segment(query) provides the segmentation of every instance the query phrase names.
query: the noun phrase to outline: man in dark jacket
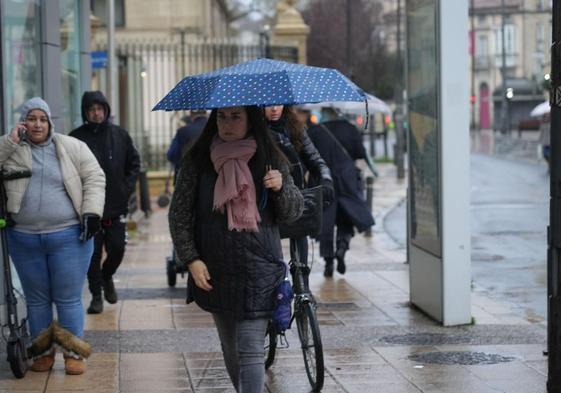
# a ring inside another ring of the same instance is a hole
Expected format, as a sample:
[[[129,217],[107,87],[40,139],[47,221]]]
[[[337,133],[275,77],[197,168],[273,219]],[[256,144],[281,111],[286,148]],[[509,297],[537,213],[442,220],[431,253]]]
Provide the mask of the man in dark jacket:
[[[334,184],[335,194],[334,202],[324,210],[322,232],[319,237],[320,243],[320,254],[326,261],[324,276],[329,277],[333,276],[334,260],[337,259],[337,270],[341,275],[346,272],[345,255],[356,230],[362,232],[374,225],[374,219],[365,201],[360,171],[355,164],[355,160],[364,159],[375,176],[377,175],[375,168],[371,163],[362,142],[362,136],[359,130],[345,119],[336,119],[336,114],[333,114],[330,120],[319,125],[312,126],[308,131],[308,135],[330,169]],[[335,226],[338,228],[335,236]],[[334,245],[334,236],[337,240]]]
[[[96,235],[94,251],[88,273],[89,288],[92,295],[92,300],[87,312],[91,314],[97,314],[103,311],[102,287],[106,301],[112,304],[116,303],[118,299],[113,280],[114,275],[123,259],[127,235],[126,230],[126,216],[128,212],[128,201],[133,192],[140,169],[140,156],[126,130],[110,122],[110,107],[104,95],[99,91],[84,92],[82,99],[82,116],[84,124],[69,134],[85,142],[96,157],[106,176],[106,188],[105,205],[102,220],[102,231]],[[106,259],[101,266],[102,249],[105,245]]]
[[[167,152],[167,158],[174,166],[174,168],[177,172],[181,158],[187,149],[197,140],[206,124],[207,120],[207,114],[205,110],[192,110],[190,113],[190,123],[178,129]]]

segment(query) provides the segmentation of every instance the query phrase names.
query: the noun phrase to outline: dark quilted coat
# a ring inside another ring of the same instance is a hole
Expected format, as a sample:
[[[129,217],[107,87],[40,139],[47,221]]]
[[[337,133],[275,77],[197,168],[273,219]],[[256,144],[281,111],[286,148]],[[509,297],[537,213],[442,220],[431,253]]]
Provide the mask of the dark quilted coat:
[[[263,196],[262,179],[255,178],[255,169],[252,161],[248,162],[254,176],[258,202],[264,201],[260,214],[262,219],[258,232],[236,231],[228,231],[226,215],[212,210],[214,185],[216,181],[217,175],[213,168],[202,169],[201,173],[197,173],[190,157],[186,156],[182,162],[169,213],[170,230],[179,260],[186,264],[200,258],[206,265],[210,273],[213,290],[207,292],[197,287],[192,279],[188,279],[187,302],[194,301],[203,309],[213,313],[228,314],[241,319],[266,318],[270,316],[274,307],[274,290],[283,277],[282,253],[280,240],[276,223],[284,221],[290,222],[295,220],[301,215],[303,207],[302,197],[289,174],[287,164],[274,164],[283,174],[283,187],[277,194],[269,190]]]

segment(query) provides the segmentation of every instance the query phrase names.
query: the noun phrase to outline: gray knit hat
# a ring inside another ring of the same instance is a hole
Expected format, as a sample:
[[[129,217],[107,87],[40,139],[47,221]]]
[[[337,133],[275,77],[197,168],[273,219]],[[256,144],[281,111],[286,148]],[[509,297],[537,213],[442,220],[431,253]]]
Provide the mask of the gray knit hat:
[[[48,105],[42,98],[38,97],[33,97],[20,106],[20,111],[21,115],[20,118],[20,122],[24,122],[26,119],[29,112],[35,109],[38,109],[42,111],[47,115],[50,126],[50,132],[53,133],[54,131],[54,123],[52,122],[51,113],[50,109]]]

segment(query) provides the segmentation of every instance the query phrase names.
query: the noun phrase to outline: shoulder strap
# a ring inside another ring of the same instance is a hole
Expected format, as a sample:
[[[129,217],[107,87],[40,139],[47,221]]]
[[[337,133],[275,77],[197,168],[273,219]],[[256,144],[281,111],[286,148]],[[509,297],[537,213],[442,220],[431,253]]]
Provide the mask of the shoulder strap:
[[[320,127],[325,130],[336,143],[349,158],[354,161],[348,152],[345,148],[340,142],[327,127],[323,124],[319,124]]]

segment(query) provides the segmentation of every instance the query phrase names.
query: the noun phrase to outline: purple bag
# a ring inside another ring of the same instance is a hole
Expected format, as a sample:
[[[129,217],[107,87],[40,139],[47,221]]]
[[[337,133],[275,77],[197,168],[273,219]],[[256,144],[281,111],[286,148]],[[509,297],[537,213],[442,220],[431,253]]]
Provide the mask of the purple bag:
[[[285,268],[285,277],[276,289],[275,294],[276,302],[272,317],[272,322],[277,332],[282,333],[289,327],[292,315],[292,300],[294,296],[292,287],[288,275],[288,268],[286,264],[281,261]]]

